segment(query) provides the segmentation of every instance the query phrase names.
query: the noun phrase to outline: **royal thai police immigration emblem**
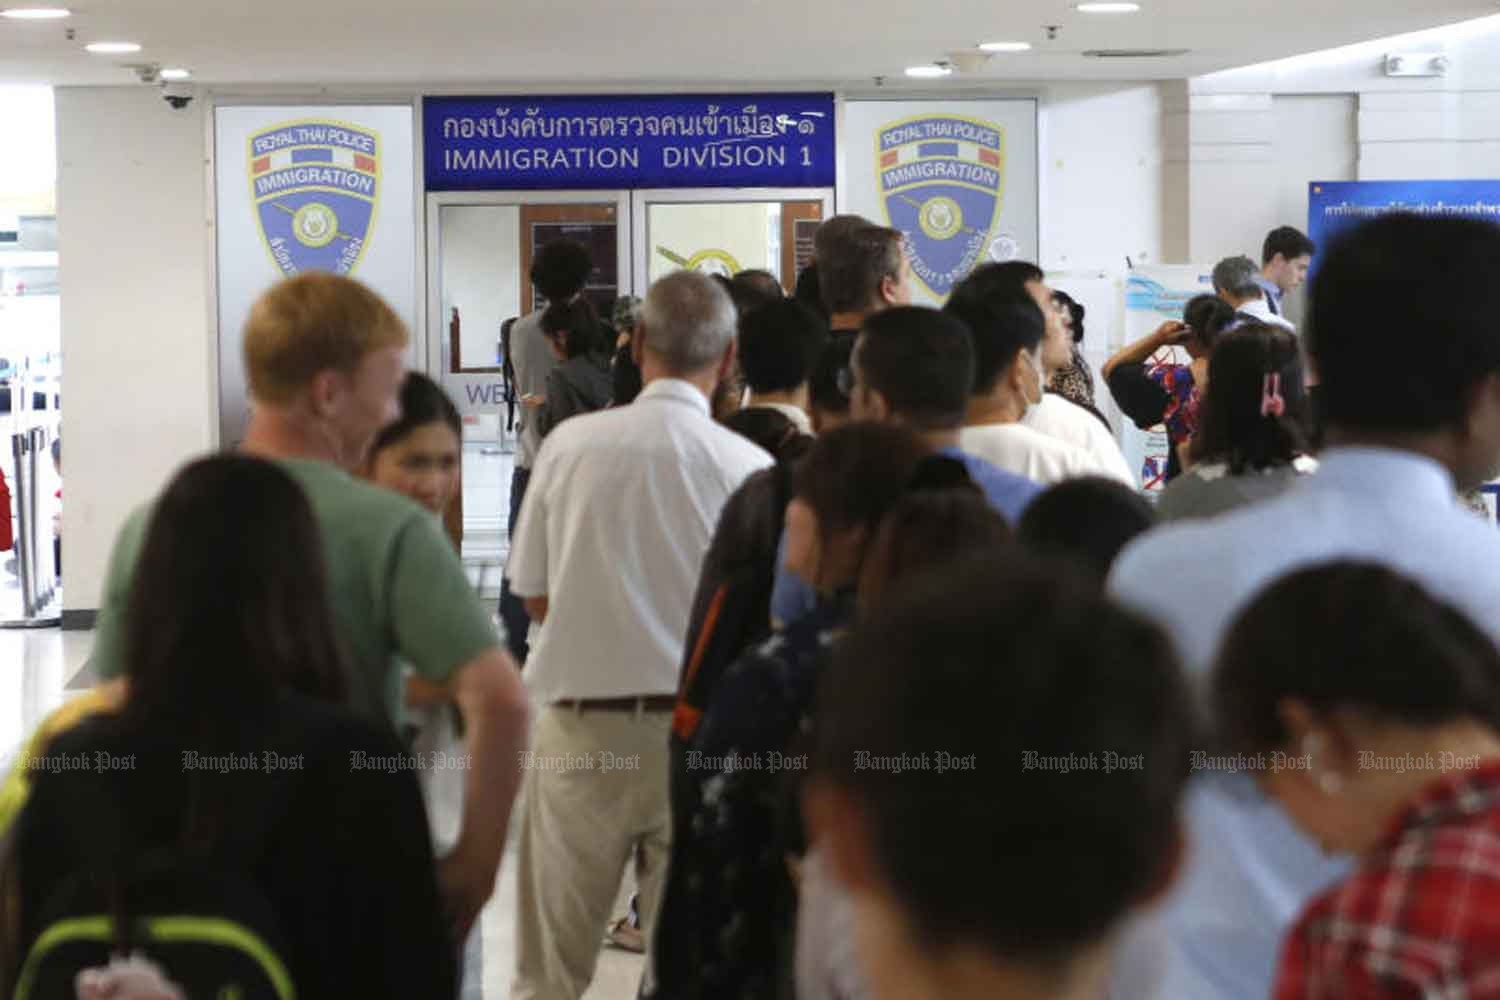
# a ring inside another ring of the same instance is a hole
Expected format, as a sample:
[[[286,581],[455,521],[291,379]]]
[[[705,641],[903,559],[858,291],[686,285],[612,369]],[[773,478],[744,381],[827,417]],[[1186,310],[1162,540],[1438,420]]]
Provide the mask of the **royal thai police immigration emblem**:
[[[991,122],[946,115],[925,115],[888,123],[876,135],[876,153],[882,200],[890,226],[904,232],[913,275],[935,296],[942,299],[973,268],[987,248],[1002,205],[1005,157],[1005,129]]]
[[[379,196],[379,137],[374,131],[344,122],[311,120],[282,123],[252,135],[249,141],[249,172],[253,202],[262,237],[277,267],[287,276],[306,270],[323,270],[345,275],[354,271],[367,250]]]

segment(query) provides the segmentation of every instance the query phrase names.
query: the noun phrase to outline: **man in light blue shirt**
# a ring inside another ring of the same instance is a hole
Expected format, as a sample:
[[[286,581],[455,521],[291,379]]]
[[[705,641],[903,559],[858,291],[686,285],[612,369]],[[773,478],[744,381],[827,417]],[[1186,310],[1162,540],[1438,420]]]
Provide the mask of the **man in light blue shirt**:
[[[902,306],[867,316],[852,355],[848,379],[851,419],[900,423],[921,434],[938,452],[960,460],[993,507],[1015,525],[1027,505],[1042,489],[1040,484],[959,450],[958,441],[974,379],[974,346],[968,328],[956,318],[926,307]],[[787,625],[812,609],[817,597],[809,585],[783,568],[778,569],[772,600],[772,618],[780,625]]]
[[[1262,252],[1262,268],[1256,280],[1265,293],[1265,302],[1272,315],[1284,316],[1283,300],[1285,295],[1299,287],[1306,280],[1312,256],[1316,251],[1316,244],[1300,230],[1290,226],[1282,226],[1270,231],[1264,240]]]
[[[1386,564],[1458,606],[1500,641],[1500,531],[1457,505],[1455,493],[1494,476],[1500,461],[1500,283],[1493,279],[1500,253],[1500,228],[1482,222],[1401,215],[1371,221],[1331,249],[1315,283],[1310,314],[1311,353],[1321,373],[1330,446],[1318,473],[1284,495],[1218,519],[1162,528],[1125,549],[1110,579],[1112,593],[1169,628],[1190,670],[1203,677],[1230,622],[1262,588],[1290,572],[1329,560],[1353,558]],[[1270,992],[1283,934],[1308,900],[1347,869],[1347,860],[1327,857],[1246,777],[1204,769],[1195,774],[1186,809],[1190,840],[1183,879],[1162,909],[1132,930],[1119,953],[1110,995],[1113,1000],[1262,1000]]]

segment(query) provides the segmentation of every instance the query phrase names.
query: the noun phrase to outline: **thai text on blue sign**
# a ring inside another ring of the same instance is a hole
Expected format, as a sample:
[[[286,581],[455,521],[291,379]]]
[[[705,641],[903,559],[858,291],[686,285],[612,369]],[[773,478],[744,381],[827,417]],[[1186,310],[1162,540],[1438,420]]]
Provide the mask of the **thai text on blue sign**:
[[[1309,186],[1309,235],[1322,251],[1342,232],[1364,221],[1392,212],[1406,212],[1426,216],[1473,218],[1500,224],[1500,180],[1430,180],[1411,181],[1312,182]]]
[[[832,187],[835,179],[834,108],[832,94],[742,94],[713,96],[429,97],[424,100],[425,180],[428,191],[465,190],[605,189],[711,187]]]

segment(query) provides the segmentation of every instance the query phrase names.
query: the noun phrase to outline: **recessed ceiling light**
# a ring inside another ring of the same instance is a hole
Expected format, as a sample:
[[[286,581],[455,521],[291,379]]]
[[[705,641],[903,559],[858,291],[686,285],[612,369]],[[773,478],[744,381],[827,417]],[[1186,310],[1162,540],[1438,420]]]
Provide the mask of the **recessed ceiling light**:
[[[189,70],[181,68],[163,68],[159,74],[160,78],[165,81],[180,81],[189,79],[192,76]]]
[[[980,50],[993,53],[1018,52],[1029,51],[1032,47],[1031,43],[1023,42],[1005,41],[1007,42],[992,42],[982,43],[978,46]]]
[[[952,71],[950,67],[942,66],[935,64],[929,64],[909,67],[905,70],[905,76],[916,78],[938,78],[948,76]]]
[[[1114,14],[1135,13],[1141,9],[1141,4],[1134,2],[1117,2],[1117,0],[1110,0],[1110,2],[1085,2],[1076,4],[1074,9],[1083,13],[1106,14]]]
[[[28,7],[26,8],[13,8],[0,10],[0,17],[18,20],[48,20],[65,18],[71,16],[71,11],[65,8],[49,7]]]
[[[85,46],[86,51],[95,54],[131,54],[141,51],[141,47],[138,43],[126,42],[95,42]]]

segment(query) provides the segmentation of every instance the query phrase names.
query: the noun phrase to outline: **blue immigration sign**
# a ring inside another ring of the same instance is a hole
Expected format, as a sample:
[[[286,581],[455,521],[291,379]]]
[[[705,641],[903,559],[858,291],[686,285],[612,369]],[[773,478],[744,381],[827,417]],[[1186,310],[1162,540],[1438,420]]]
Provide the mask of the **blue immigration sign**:
[[[307,120],[281,123],[249,136],[249,170],[253,202],[262,237],[276,266],[286,277],[304,270],[323,270],[345,275],[353,272],[366,251],[378,203],[380,148],[377,132],[339,121]]]
[[[1429,217],[1458,217],[1500,223],[1500,180],[1403,180],[1393,181],[1315,182],[1309,183],[1309,235],[1322,254],[1341,234],[1361,223],[1386,214],[1400,212]],[[1312,266],[1316,269],[1319,257],[1315,254]]]
[[[999,216],[1004,193],[1005,133],[999,124],[952,115],[925,115],[889,123],[877,133],[875,151],[881,198],[889,224],[907,235],[907,252],[915,277],[935,296],[942,298],[972,269],[990,245],[990,235]]]
[[[834,106],[831,93],[718,95],[429,97],[424,100],[425,187],[429,191],[476,190],[681,188],[686,187],[832,187],[835,179]]]

